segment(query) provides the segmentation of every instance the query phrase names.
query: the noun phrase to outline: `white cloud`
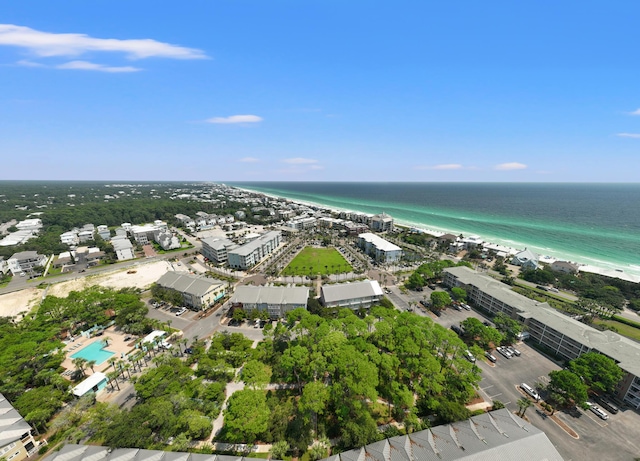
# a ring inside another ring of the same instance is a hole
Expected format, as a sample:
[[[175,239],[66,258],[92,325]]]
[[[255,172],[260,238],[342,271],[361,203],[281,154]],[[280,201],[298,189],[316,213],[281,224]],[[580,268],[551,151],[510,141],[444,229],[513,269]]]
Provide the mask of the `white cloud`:
[[[525,164],[520,163],[516,162],[512,162],[508,163],[505,163],[496,165],[493,169],[506,171],[511,170],[517,170],[526,169],[528,166]]]
[[[16,64],[20,66],[27,67],[40,67],[38,68],[47,67],[46,65],[40,63],[27,60],[21,60],[16,63]]]
[[[420,170],[455,170],[462,169],[465,167],[461,164],[440,164],[438,165],[423,165],[417,166],[413,169]]]
[[[13,46],[23,48],[40,57],[69,56],[78,56],[90,52],[117,52],[126,54],[129,59],[141,59],[153,57],[176,59],[203,59],[208,56],[201,50],[179,46],[161,42],[151,39],[105,39],[91,37],[85,34],[67,33],[52,33],[40,31],[27,27],[8,24],[0,24],[0,45]]]
[[[616,136],[626,138],[640,138],[640,133],[617,133]]]
[[[211,118],[206,120],[207,123],[220,124],[227,124],[250,123],[254,123],[261,122],[264,118],[254,115],[235,115],[227,117],[217,117]]]
[[[293,158],[283,159],[282,162],[284,163],[296,165],[307,165],[314,164],[318,163],[318,160],[306,158],[296,157],[298,158]]]
[[[637,116],[640,115],[640,108],[634,111],[630,112],[629,115],[633,115]]]
[[[260,162],[260,159],[253,157],[245,157],[240,159],[237,161],[244,163],[256,163]]]
[[[54,66],[58,69],[81,70],[85,70],[112,73],[120,73],[137,72],[143,69],[130,66],[107,66],[100,64],[90,62],[86,61],[77,60]]]

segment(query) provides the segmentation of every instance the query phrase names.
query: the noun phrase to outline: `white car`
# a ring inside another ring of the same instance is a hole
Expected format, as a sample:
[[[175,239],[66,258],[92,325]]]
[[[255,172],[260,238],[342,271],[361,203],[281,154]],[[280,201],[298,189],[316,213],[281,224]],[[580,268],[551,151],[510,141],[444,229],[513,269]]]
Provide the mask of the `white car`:
[[[596,405],[592,404],[589,408],[590,410],[603,420],[607,420],[609,419],[609,415]]]
[[[512,346],[507,346],[507,348],[512,355],[519,356],[521,355],[521,352]]]
[[[175,315],[177,316],[181,316],[183,314],[187,311],[187,308],[183,307],[181,309],[177,311]]]
[[[506,358],[509,359],[512,357],[512,353],[507,349],[504,347],[500,346],[495,349]]]
[[[465,303],[463,303],[461,304],[464,309],[468,311],[472,310],[471,309],[471,307],[467,304]]]

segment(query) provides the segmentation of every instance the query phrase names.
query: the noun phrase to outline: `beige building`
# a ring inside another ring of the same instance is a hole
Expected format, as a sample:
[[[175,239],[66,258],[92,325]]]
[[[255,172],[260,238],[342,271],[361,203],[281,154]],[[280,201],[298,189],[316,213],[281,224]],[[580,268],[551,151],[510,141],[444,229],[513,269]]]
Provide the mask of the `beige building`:
[[[31,427],[4,396],[0,393],[0,459],[5,459],[8,461],[21,461],[36,453],[39,443],[33,437]]]
[[[225,295],[225,283],[219,280],[214,279],[202,276],[198,276],[170,271],[164,274],[158,281],[158,285],[168,289],[176,290],[182,294],[185,305],[195,310],[203,310],[213,305]]]

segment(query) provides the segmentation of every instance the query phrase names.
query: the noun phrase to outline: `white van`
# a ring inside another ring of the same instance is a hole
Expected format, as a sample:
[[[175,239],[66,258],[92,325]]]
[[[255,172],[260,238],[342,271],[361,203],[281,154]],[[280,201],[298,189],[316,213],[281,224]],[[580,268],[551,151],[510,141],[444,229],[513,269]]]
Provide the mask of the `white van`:
[[[521,383],[520,386],[526,393],[537,401],[541,399],[538,393],[530,386],[525,383]]]

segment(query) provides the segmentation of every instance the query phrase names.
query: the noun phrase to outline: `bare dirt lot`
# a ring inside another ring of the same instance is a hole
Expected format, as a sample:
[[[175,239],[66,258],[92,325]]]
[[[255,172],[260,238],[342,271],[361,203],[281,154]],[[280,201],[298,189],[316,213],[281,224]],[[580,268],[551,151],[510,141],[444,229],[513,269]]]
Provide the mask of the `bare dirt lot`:
[[[99,285],[118,289],[128,287],[133,287],[145,289],[155,282],[166,272],[171,269],[170,263],[162,260],[147,264],[141,264],[134,267],[98,275],[82,277],[72,280],[51,285],[46,294],[65,298],[72,291],[79,291],[90,286]],[[42,288],[30,288],[0,296],[0,316],[16,316],[23,312],[27,312],[34,307],[45,293]]]

